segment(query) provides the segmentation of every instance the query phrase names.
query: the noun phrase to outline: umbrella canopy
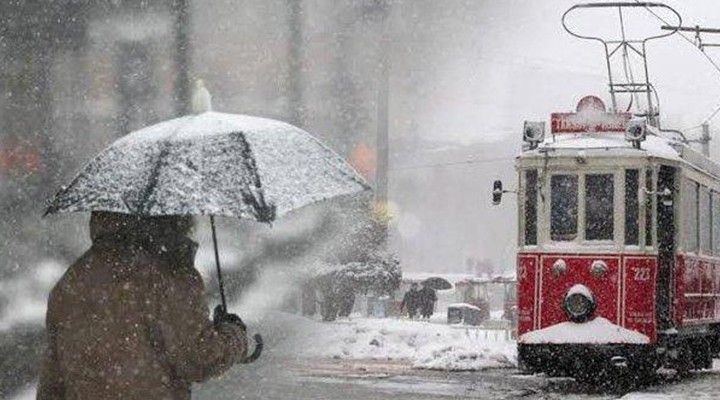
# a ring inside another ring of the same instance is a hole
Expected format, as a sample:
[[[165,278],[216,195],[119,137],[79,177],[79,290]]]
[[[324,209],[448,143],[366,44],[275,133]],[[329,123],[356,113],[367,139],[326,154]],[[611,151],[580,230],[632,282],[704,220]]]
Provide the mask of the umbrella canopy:
[[[139,130],[119,139],[88,163],[69,185],[58,192],[48,206],[46,214],[81,211],[106,211],[149,216],[170,215],[209,215],[245,218],[266,222],[303,206],[333,197],[360,192],[368,188],[362,178],[339,156],[305,131],[283,122],[250,116],[212,112],[206,112],[165,121]]]
[[[425,286],[435,290],[447,290],[453,287],[451,283],[447,280],[441,277],[431,277],[422,282],[423,286]]]

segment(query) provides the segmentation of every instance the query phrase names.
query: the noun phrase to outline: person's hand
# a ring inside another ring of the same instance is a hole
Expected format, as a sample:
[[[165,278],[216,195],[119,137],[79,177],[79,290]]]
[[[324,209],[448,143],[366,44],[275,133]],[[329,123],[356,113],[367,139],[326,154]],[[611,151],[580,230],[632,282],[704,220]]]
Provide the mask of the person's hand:
[[[216,326],[222,323],[228,323],[233,324],[240,327],[244,331],[246,331],[246,326],[242,320],[237,314],[231,313],[227,313],[222,306],[223,305],[219,305],[214,309],[213,316],[213,322]]]

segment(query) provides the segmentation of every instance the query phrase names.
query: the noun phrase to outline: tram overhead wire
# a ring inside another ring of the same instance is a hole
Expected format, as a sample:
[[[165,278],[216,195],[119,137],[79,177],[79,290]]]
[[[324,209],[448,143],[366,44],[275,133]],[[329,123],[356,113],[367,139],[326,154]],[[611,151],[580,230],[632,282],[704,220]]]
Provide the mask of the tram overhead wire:
[[[454,166],[465,165],[472,165],[487,164],[501,162],[510,162],[514,161],[514,157],[500,157],[496,158],[480,159],[473,160],[469,160],[453,162],[439,163],[427,164],[415,165],[401,166],[393,168],[390,168],[390,171],[413,170],[425,169],[432,168],[438,168]]]
[[[699,128],[703,125],[707,123],[720,113],[720,104],[718,104],[712,112],[705,118],[701,124],[683,130],[691,130]],[[642,7],[657,19],[665,24],[665,26],[671,26],[671,24],[666,20],[650,9],[648,6]],[[714,68],[720,74],[720,67],[705,51],[700,51],[705,58]],[[695,48],[698,48],[696,44],[693,40],[689,38],[678,30],[676,33],[682,38],[689,43]],[[642,3],[638,0],[633,0],[639,4]]]

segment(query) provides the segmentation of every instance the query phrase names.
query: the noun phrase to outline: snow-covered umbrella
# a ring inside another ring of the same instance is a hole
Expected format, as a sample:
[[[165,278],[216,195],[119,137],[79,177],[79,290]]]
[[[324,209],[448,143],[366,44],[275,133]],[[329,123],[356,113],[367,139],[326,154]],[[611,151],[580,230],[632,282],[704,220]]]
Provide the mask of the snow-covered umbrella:
[[[173,215],[202,215],[236,217],[268,222],[291,211],[315,202],[365,190],[369,187],[358,174],[340,157],[310,134],[289,124],[274,120],[235,114],[206,112],[165,121],[133,132],[117,140],[88,163],[69,185],[61,188],[49,204],[46,213],[89,211],[103,211],[150,216]]]
[[[181,215],[204,215],[210,217],[222,307],[227,309],[218,253],[214,216],[244,218],[268,223],[289,212],[313,203],[340,196],[353,194],[367,190],[369,186],[342,158],[307,132],[284,122],[250,116],[207,111],[162,122],[133,132],[115,141],[87,164],[69,185],[62,187],[50,202],[45,214],[91,211],[104,211],[146,216]]]
[[[435,290],[447,290],[452,288],[453,286],[447,279],[437,276],[428,278],[421,283],[425,286]]]

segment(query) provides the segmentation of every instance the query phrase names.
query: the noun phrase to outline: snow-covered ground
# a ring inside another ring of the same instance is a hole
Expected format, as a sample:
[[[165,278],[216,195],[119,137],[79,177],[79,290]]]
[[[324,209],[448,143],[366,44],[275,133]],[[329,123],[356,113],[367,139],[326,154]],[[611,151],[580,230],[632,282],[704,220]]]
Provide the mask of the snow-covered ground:
[[[621,399],[626,400],[707,400],[720,398],[720,360],[715,359],[713,363],[713,369],[696,372],[690,377],[679,381],[672,384],[655,386],[624,395]]]
[[[32,400],[36,399],[36,384],[32,384],[31,386],[25,389],[24,389],[17,393],[16,392],[12,398],[11,396],[11,400]]]
[[[24,270],[5,280],[0,280],[0,332],[13,328],[14,326],[27,324],[42,325],[44,321],[47,304],[47,298],[51,289],[62,275],[66,267],[53,260],[47,260]]]
[[[294,319],[293,325],[300,334],[280,345],[286,351],[295,351],[298,355],[311,358],[369,359],[406,360],[416,368],[448,370],[478,370],[490,367],[507,367],[514,366],[516,362],[516,349],[515,342],[507,339],[505,331],[486,331],[471,327],[454,326],[417,320],[393,319],[356,318],[328,323],[319,322],[305,318],[285,315]],[[310,337],[311,343],[302,343]]]

